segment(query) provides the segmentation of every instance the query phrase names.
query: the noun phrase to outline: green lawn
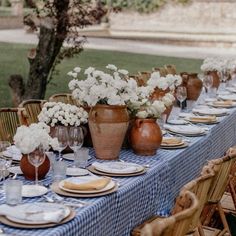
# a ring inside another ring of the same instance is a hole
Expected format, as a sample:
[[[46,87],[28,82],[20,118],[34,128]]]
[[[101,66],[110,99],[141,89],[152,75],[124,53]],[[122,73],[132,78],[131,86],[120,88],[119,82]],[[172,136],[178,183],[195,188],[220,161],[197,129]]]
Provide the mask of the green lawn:
[[[55,76],[51,84],[49,84],[46,95],[46,98],[55,93],[64,92],[68,92],[68,85],[69,79],[66,73],[76,66],[84,68],[91,66],[95,67],[98,69],[103,69],[108,64],[115,64],[120,68],[127,69],[132,75],[140,71],[144,71],[151,70],[151,68],[161,66],[165,64],[175,64],[179,72],[183,71],[192,72],[199,72],[202,60],[188,59],[148,55],[118,52],[94,50],[86,50],[79,55],[71,59],[62,61],[64,62],[58,66],[59,74]],[[0,107],[11,106],[11,100],[10,91],[8,85],[8,79],[11,74],[20,74],[25,78],[27,75],[28,71],[27,50],[33,46],[28,45],[16,44],[0,43]]]

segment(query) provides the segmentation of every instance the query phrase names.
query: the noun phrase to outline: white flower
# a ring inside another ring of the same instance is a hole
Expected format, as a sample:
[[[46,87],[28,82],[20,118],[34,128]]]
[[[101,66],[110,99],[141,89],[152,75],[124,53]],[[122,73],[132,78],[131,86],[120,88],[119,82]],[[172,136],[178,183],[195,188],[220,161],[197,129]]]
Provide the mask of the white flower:
[[[71,71],[67,73],[67,75],[73,77],[73,78],[77,78],[77,73],[72,71]]]
[[[113,64],[109,64],[105,67],[108,69],[112,70],[117,71],[118,68],[114,65]]]
[[[90,67],[86,69],[84,73],[85,75],[89,75],[95,71],[95,68],[94,67]]]
[[[128,71],[123,69],[119,69],[118,71],[119,73],[124,75],[128,75],[129,72]]]
[[[149,114],[148,113],[147,111],[139,111],[136,115],[137,117],[143,119],[147,118]]]
[[[81,69],[80,67],[76,67],[73,69],[75,71],[73,72],[80,73]]]
[[[36,149],[42,146],[44,150],[48,150],[51,145],[55,151],[56,150],[57,150],[59,146],[57,138],[52,139],[49,134],[50,130],[48,126],[43,123],[39,123],[35,124],[31,124],[29,127],[25,126],[20,126],[17,130],[15,135],[13,139],[15,144],[20,150],[23,154],[28,154],[32,152]]]

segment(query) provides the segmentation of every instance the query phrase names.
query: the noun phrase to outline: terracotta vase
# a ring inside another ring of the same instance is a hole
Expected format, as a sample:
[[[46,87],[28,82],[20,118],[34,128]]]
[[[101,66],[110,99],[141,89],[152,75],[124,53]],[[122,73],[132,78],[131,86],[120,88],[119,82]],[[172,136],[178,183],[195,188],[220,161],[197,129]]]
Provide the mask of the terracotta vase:
[[[213,83],[212,87],[218,89],[218,88],[220,84],[220,78],[217,71],[210,71],[206,72],[207,75],[211,75],[213,78]]]
[[[155,89],[155,90],[151,96],[151,99],[154,100],[158,100],[165,96],[166,92],[167,93],[171,91],[168,89],[167,90]],[[172,110],[173,106],[172,104],[171,106],[167,107],[163,114],[166,114],[166,118],[167,120]]]
[[[33,165],[32,166],[28,160],[28,155],[26,154],[24,154],[20,162],[20,167],[23,173],[25,178],[29,180],[35,180],[35,167]],[[48,157],[46,156],[45,155],[45,159],[42,165],[39,166],[38,171],[38,178],[39,180],[44,178],[48,172],[50,168],[50,162]]]
[[[187,83],[186,87],[187,91],[187,99],[190,100],[195,100],[195,102],[198,98],[200,96],[203,84],[203,83],[198,77],[197,73],[190,73],[192,74],[188,74],[187,79]]]
[[[160,146],[162,139],[162,133],[160,128],[155,119],[136,119],[131,130],[130,135],[130,140],[132,148],[135,154],[145,156],[150,156],[155,155],[157,150]]]
[[[120,150],[127,130],[129,123],[129,117],[128,112],[125,106],[105,105],[101,105],[99,104],[91,108],[89,115],[89,127],[96,156],[99,159],[103,159],[107,160],[118,159]]]

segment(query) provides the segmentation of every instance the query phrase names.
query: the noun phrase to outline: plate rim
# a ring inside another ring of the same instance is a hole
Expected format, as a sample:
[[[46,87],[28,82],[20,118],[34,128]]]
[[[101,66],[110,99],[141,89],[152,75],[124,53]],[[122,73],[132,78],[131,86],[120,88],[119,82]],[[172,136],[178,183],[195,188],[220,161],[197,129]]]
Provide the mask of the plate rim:
[[[40,225],[52,223],[54,222],[46,222],[40,221],[36,222],[23,220],[24,219],[20,219],[13,217],[5,216],[7,219],[15,223],[31,225]],[[71,212],[71,208],[65,205],[58,203],[41,202],[35,202],[33,203],[25,203],[24,205],[29,204],[41,204],[39,205],[45,204],[50,205],[54,204],[62,206],[68,211],[66,213],[65,211],[65,215],[64,218],[60,221],[62,221],[69,216]],[[18,205],[18,206],[22,206],[22,205]]]
[[[99,193],[103,192],[108,191],[113,188],[114,188],[116,184],[114,180],[111,179],[111,180],[109,184],[102,189],[93,191],[93,190],[86,191],[76,190],[69,189],[65,188],[62,186],[62,182],[66,180],[65,178],[64,180],[63,180],[58,183],[58,187],[62,190],[67,192],[81,194],[90,194]],[[110,183],[114,186],[110,187],[109,188],[109,189],[104,190],[104,188],[106,188]],[[82,176],[80,177],[84,177],[86,176]],[[70,177],[73,178],[75,177]],[[100,176],[99,178],[101,178]]]
[[[143,170],[145,168],[143,166],[136,163],[129,162],[125,162],[126,163],[137,165],[137,167],[141,168],[142,169],[137,171],[131,172],[122,173],[114,172],[110,172],[99,169],[98,169],[94,166],[93,165],[93,163],[91,164],[93,167],[100,172],[108,173],[113,174],[130,174],[139,172]],[[123,162],[119,162],[119,163],[123,163]],[[117,160],[116,162],[118,162]]]

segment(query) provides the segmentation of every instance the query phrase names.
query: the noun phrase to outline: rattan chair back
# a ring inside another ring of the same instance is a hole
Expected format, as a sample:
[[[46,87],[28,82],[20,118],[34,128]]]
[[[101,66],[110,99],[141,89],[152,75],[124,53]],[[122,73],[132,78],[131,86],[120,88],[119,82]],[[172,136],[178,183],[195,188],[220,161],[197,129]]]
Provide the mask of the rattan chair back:
[[[73,95],[71,94],[66,93],[62,93],[60,94],[56,94],[52,95],[49,99],[50,102],[60,102],[73,105],[79,106],[79,102],[71,96]]]
[[[30,99],[31,100],[26,100],[22,102],[19,106],[21,108],[25,108],[26,112],[27,112],[28,120],[29,124],[36,123],[38,122],[38,116],[42,109],[44,103],[48,101],[44,100]]]
[[[177,74],[176,67],[175,65],[164,65],[164,67],[168,75],[169,74],[176,75]]]
[[[4,141],[8,141],[12,143],[13,143],[13,138],[16,132],[17,127],[18,127],[21,125],[28,125],[27,115],[25,109],[23,108],[1,108],[0,111],[0,140]]]
[[[183,236],[187,233],[189,229],[189,225],[192,221],[192,219],[198,207],[198,201],[196,197],[192,192],[188,191],[182,191],[179,196],[177,200],[175,205],[179,210],[179,212],[174,215],[171,216],[166,218],[157,219],[148,224],[146,224],[142,230],[140,235],[143,236],[174,236],[178,235],[179,236]]]

